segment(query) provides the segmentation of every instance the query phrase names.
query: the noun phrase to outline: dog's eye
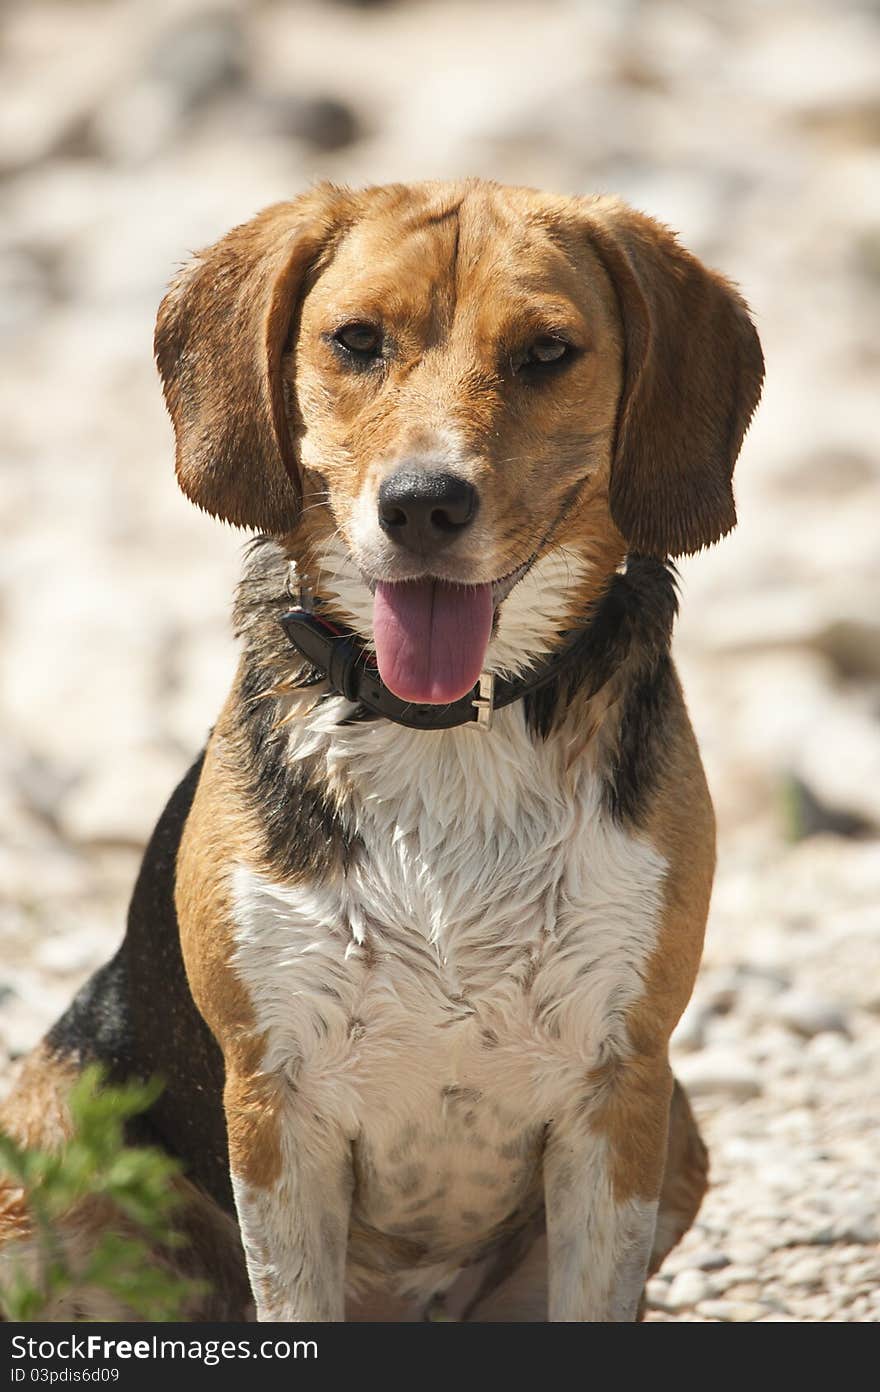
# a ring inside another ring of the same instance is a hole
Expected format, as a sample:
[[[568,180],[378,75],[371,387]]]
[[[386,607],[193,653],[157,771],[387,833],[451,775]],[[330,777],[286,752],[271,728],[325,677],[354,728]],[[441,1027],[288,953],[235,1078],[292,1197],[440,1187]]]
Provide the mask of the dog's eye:
[[[548,335],[537,339],[531,344],[525,356],[524,365],[534,366],[555,364],[561,361],[571,353],[571,345],[562,339]]]
[[[335,342],[343,349],[349,353],[361,358],[369,358],[378,356],[382,346],[382,338],[378,329],[370,324],[362,322],[353,322],[342,327],[333,336]]]
[[[564,365],[575,356],[577,351],[569,341],[555,334],[548,333],[536,338],[528,346],[524,346],[511,358],[511,366],[514,373],[522,375],[524,381],[534,383]]]

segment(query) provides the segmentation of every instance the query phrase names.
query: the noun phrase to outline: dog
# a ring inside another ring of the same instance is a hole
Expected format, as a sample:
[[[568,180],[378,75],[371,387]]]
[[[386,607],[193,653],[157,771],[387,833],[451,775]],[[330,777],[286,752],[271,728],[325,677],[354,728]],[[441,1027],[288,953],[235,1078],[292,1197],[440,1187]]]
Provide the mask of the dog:
[[[159,311],[155,354],[176,436],[176,475],[186,496],[214,517],[260,534],[249,552],[234,614],[243,653],[232,690],[201,756],[170,800],[143,859],[124,942],[27,1061],[2,1118],[20,1140],[60,1146],[69,1127],[65,1096],[83,1063],[99,1059],[114,1078],[161,1075],[166,1089],[130,1141],[160,1145],[182,1160],[184,1249],[162,1258],[208,1276],[212,1289],[187,1312],[192,1319],[632,1321],[643,1313],[645,1281],[693,1221],[707,1184],[707,1153],[668,1060],[668,1039],[693,989],[715,868],[713,810],[669,646],[677,599],[673,559],[713,544],[735,525],[731,473],[761,389],[764,359],[747,307],[732,285],[687,253],[665,227],[612,198],[562,197],[475,180],[352,190],[325,185],[267,210],[194,258],[173,283]],[[0,1229],[19,1255],[30,1241],[20,1193],[7,1189]],[[112,1317],[105,1298],[81,1293],[54,1316]],[[85,1251],[100,1215],[72,1213],[65,1240]]]

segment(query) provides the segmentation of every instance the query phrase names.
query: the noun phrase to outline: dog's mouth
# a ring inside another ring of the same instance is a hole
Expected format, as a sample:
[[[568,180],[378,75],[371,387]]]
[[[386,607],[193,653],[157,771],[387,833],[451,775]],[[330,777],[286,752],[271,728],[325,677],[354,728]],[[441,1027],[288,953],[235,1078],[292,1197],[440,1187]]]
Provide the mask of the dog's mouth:
[[[467,585],[431,577],[395,582],[373,580],[373,629],[379,673],[386,686],[402,700],[420,704],[448,704],[471,692],[483,668],[497,610],[531,566],[531,559],[495,582]]]

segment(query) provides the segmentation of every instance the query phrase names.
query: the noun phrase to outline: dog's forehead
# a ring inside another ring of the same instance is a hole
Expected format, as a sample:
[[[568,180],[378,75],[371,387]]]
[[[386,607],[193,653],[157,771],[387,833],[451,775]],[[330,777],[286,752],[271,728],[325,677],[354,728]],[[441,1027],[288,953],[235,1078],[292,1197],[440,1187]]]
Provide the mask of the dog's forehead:
[[[507,312],[532,305],[550,316],[593,311],[598,299],[605,299],[603,273],[571,208],[558,199],[556,204],[521,190],[508,191],[496,187],[465,192],[422,194],[417,190],[399,200],[366,200],[362,213],[339,242],[310,297],[312,312],[396,314],[413,318],[446,302]]]

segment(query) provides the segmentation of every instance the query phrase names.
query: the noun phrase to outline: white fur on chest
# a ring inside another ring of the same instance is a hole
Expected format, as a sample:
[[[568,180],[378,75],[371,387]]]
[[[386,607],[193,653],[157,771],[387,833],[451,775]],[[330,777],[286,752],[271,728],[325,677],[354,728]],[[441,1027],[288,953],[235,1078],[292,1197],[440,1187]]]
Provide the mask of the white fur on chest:
[[[360,842],[349,870],[312,885],[274,883],[241,865],[235,872],[236,969],[246,985],[267,1044],[264,1069],[288,1074],[303,1105],[338,1124],[349,1135],[381,1143],[414,1124],[442,1128],[444,1100],[461,1088],[523,1125],[547,1122],[569,1105],[583,1101],[587,1072],[609,1054],[626,1052],[624,1012],[640,993],[645,964],[654,946],[665,862],[650,844],[615,826],[601,805],[601,782],[583,753],[572,759],[562,735],[536,742],[526,733],[519,708],[502,711],[490,735],[471,729],[426,733],[378,723],[345,729],[333,725],[324,706],[319,739],[308,718],[292,727],[291,756],[301,745],[324,755],[329,786],[346,790],[348,816]]]

